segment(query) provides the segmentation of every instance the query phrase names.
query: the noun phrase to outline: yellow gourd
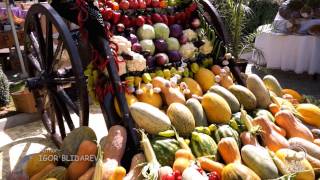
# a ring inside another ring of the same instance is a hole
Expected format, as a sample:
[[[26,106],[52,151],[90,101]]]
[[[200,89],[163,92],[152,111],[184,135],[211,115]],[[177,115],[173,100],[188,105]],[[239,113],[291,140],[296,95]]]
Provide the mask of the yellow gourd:
[[[137,97],[140,102],[142,102],[150,104],[158,108],[161,108],[162,106],[162,99],[159,93],[154,92],[153,88],[151,88],[149,89],[146,84],[142,84],[141,87],[140,87],[143,92],[142,94],[138,94]]]
[[[133,103],[138,102],[138,99],[132,94],[130,94],[126,93],[125,95],[129,108]],[[117,100],[118,99],[114,98],[114,104],[116,111],[119,116],[121,116],[120,110],[118,104]]]

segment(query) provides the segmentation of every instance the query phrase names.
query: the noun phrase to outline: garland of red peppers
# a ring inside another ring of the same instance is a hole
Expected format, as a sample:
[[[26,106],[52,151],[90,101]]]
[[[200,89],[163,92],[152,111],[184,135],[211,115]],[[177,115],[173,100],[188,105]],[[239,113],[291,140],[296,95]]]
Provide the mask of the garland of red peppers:
[[[199,10],[198,1],[190,2],[172,0],[168,1],[164,0],[157,1],[153,0],[143,1],[125,1],[120,2],[106,1],[98,1],[99,9],[105,22],[106,35],[112,44],[111,46],[118,69],[118,72],[124,81],[123,88],[127,93],[142,93],[140,84],[146,83],[149,89],[153,87],[150,84],[152,78],[159,76],[170,80],[175,83],[183,77],[193,77],[194,73],[200,68],[198,66],[211,67],[213,63],[213,57],[218,58],[222,41],[217,40],[213,27],[209,26],[203,17],[197,19],[198,14],[203,14],[203,10]],[[104,96],[108,93],[113,93],[111,85],[107,83],[105,76],[107,73],[106,66],[109,60],[101,59],[96,52],[94,57],[85,74],[88,78],[88,84],[89,94],[96,102],[102,101]],[[159,93],[159,89],[156,87],[155,92]]]
[[[108,134],[97,143],[96,133],[89,127],[83,126],[75,129],[65,137],[59,151],[46,150],[32,156],[23,169],[31,180],[140,180],[144,179],[157,180],[234,180],[286,179],[309,180],[318,178],[320,174],[320,108],[293,89],[283,89],[277,79],[270,74],[262,78],[254,74],[246,75],[246,87],[235,83],[233,75],[227,65],[232,55],[228,53],[221,58],[224,67],[217,65],[223,43],[215,33],[215,29],[205,21],[203,8],[197,0],[189,2],[174,0],[134,0],[106,1],[97,3],[105,22],[106,36],[110,42],[119,73],[123,82],[123,88],[126,92],[125,97],[130,109],[130,113],[141,136],[140,145],[143,152],[133,156],[128,172],[121,164],[125,154],[128,135],[126,128],[120,125],[114,125],[108,130]],[[109,84],[106,66],[109,60],[102,59],[96,51],[84,74],[88,77],[88,88],[91,98],[100,103],[107,93],[112,93],[112,88]],[[61,158],[69,155],[80,157],[96,157],[96,160],[80,160],[66,162]],[[121,116],[117,100],[114,97],[114,104],[117,115]],[[53,156],[59,156],[59,162],[55,159],[43,161],[43,157]],[[79,20],[87,18],[83,11],[79,16]],[[80,9],[83,1],[79,0]]]

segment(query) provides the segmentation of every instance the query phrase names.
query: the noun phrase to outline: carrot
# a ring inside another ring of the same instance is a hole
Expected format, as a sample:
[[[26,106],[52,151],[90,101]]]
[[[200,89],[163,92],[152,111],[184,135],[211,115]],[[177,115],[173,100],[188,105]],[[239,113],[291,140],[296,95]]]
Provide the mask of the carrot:
[[[90,160],[91,160],[91,157],[95,157],[97,152],[97,146],[94,142],[86,140],[84,140],[80,145],[77,154],[77,158],[79,158],[78,161],[73,161],[69,166],[67,170],[67,175],[68,173],[69,180],[76,180],[80,177],[91,167],[92,163]]]

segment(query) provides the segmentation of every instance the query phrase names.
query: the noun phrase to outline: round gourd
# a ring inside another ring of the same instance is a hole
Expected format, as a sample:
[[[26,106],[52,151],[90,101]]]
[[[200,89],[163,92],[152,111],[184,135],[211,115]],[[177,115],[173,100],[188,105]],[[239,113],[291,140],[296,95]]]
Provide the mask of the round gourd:
[[[231,109],[232,113],[235,113],[240,111],[240,104],[236,97],[229,91],[225,88],[221,86],[217,85],[213,85],[209,90],[209,92],[212,92],[217,94],[224,98],[228,103]]]
[[[178,141],[174,139],[166,138],[156,138],[151,141],[151,143],[152,147],[156,155],[157,159],[161,165],[162,166],[168,166],[172,167],[173,164],[175,159],[175,154],[178,149],[180,149],[180,147]]]
[[[195,121],[193,115],[189,109],[184,105],[180,103],[172,103],[167,110],[167,113],[172,123],[180,135],[187,135],[191,133],[194,130],[195,126]]]
[[[145,129],[147,133],[153,134],[157,134],[160,132],[170,129],[171,125],[170,119],[167,115],[157,108],[149,104],[141,102],[137,102],[130,106],[130,111],[134,121],[136,122],[139,127]]]
[[[311,104],[299,104],[296,108],[296,109],[304,122],[317,127],[318,128],[320,128],[320,108],[318,106]]]
[[[231,114],[231,110],[226,100],[218,94],[209,92],[203,96],[202,103],[202,105],[204,109],[207,116],[208,121],[209,121],[212,123],[228,123],[231,118],[232,112]]]
[[[153,89],[154,88],[148,89],[148,87],[144,84],[140,86],[142,87],[141,88],[143,92],[142,94],[137,95],[138,100],[141,102],[147,103],[152,105],[158,108],[161,108],[162,106],[162,99],[159,93],[155,93]]]
[[[85,126],[81,126],[81,127],[75,129],[66,136],[63,141],[61,147],[62,153],[65,155],[76,155],[79,147],[82,142],[82,141],[87,140],[95,142],[97,139],[95,132],[89,127]],[[68,160],[67,164],[71,163]]]
[[[266,108],[271,104],[271,100],[269,92],[267,88],[260,77],[258,75],[254,74],[249,74],[247,80],[246,79],[247,87],[255,96],[257,100],[257,103],[258,107],[265,108]]]
[[[25,166],[24,170],[27,174],[30,177],[36,174],[49,164],[52,163],[56,164],[58,159],[54,159],[55,157],[58,158],[58,154],[53,150],[45,150],[41,152],[36,154],[31,155],[30,159],[27,162]]]
[[[187,100],[186,105],[189,109],[193,115],[195,122],[195,126],[197,127],[201,126],[205,127],[209,125],[208,124],[207,120],[206,115],[201,104],[198,100],[194,98],[189,98],[191,99]]]
[[[42,178],[41,180],[45,180],[49,178],[55,178],[59,180],[65,180],[69,179],[67,177],[67,169],[65,167],[61,166],[58,166],[56,167],[50,171],[47,175]]]
[[[131,94],[125,93],[126,100],[129,107],[134,103],[139,101],[138,100],[133,94]],[[123,115],[121,115],[117,99],[115,97],[114,99],[114,105],[117,113],[120,117]]]
[[[197,157],[201,157],[205,156],[209,157],[212,156],[212,159],[215,159],[215,155],[217,154],[217,145],[215,141],[208,135],[203,133],[193,132],[192,132],[190,144],[190,146],[194,155]]]
[[[258,146],[248,145],[246,145],[242,147],[241,152],[241,156],[244,163],[258,175],[263,179],[274,179],[278,177],[278,171],[277,167],[274,163],[267,150],[262,147]]]
[[[243,86],[239,85],[231,85],[228,90],[235,95],[239,102],[239,103],[243,105],[246,110],[253,110],[255,109],[257,105],[257,101],[255,96],[254,95],[250,90]]]
[[[195,79],[199,84],[204,92],[206,92],[211,86],[215,84],[215,77],[213,73],[209,70],[205,68],[200,68],[198,72],[194,74],[194,77]]]
[[[282,88],[280,84],[276,78],[274,76],[270,75],[266,75],[263,79],[263,81],[268,90],[269,90],[275,93],[277,96],[282,97]]]
[[[187,85],[190,91],[190,94],[186,96],[188,96],[190,98],[193,94],[198,96],[202,96],[203,94],[201,86],[194,80],[191,78],[185,78],[181,80],[183,81],[181,82],[185,82]]]
[[[229,164],[223,168],[221,176],[222,176],[222,180],[260,180],[260,178],[256,173],[246,166],[240,163],[231,163]]]

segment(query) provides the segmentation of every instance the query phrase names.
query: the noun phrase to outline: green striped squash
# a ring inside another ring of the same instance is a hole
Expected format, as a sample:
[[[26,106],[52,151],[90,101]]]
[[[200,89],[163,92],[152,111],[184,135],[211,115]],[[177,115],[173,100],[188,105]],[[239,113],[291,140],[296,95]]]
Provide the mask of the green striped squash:
[[[156,155],[158,162],[163,166],[170,166],[170,168],[173,164],[175,159],[175,154],[178,149],[180,149],[180,147],[178,142],[176,139],[168,138],[160,138],[160,137],[152,140],[151,143],[153,149]]]

